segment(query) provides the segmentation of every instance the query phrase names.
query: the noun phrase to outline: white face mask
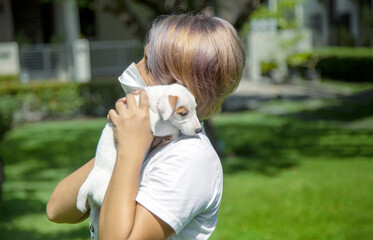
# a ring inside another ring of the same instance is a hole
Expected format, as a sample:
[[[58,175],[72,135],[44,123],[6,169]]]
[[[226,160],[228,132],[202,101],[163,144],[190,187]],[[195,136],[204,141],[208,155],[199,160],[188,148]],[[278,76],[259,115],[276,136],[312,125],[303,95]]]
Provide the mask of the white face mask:
[[[136,67],[136,63],[132,63],[122,74],[118,79],[122,87],[126,94],[133,92],[131,91],[136,91],[140,90],[145,87],[147,87],[139,72]]]

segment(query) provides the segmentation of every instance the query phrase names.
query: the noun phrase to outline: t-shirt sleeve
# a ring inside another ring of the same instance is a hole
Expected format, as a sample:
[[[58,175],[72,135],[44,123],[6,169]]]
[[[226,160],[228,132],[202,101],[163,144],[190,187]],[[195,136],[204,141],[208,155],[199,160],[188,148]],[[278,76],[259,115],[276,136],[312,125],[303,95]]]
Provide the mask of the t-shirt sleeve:
[[[206,208],[211,198],[211,180],[209,174],[208,164],[204,163],[203,151],[184,151],[180,150],[173,154],[168,154],[167,157],[155,165],[143,178],[140,184],[136,201],[164,221],[173,228],[177,234],[197,215]]]

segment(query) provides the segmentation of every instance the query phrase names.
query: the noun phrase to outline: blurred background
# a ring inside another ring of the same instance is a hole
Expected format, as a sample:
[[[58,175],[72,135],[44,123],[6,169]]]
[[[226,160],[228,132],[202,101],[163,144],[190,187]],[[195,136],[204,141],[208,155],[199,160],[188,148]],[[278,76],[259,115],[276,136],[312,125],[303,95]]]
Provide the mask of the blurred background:
[[[206,122],[209,135],[221,157],[224,170],[224,192],[217,229],[210,239],[342,239],[373,239],[373,0],[168,0],[164,1],[152,0],[0,0],[0,239],[89,239],[88,221],[74,225],[49,223],[45,215],[45,206],[54,187],[61,179],[92,158],[108,111],[124,94],[116,79],[130,63],[139,61],[142,57],[147,32],[156,16],[174,13],[193,12],[222,17],[236,27],[246,52],[246,67],[239,87],[223,104],[222,113]]]

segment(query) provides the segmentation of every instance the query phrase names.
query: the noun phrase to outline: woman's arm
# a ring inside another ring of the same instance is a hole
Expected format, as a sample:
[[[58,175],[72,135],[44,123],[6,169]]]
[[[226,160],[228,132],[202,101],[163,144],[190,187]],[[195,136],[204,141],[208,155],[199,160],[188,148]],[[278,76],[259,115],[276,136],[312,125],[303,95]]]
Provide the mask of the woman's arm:
[[[58,223],[77,223],[82,221],[86,219],[89,215],[89,210],[85,213],[80,212],[76,207],[76,201],[79,190],[81,186],[86,179],[88,175],[92,169],[94,164],[94,158],[80,168],[62,180],[55,188],[47,204],[46,210],[47,216],[49,220]]]
[[[117,159],[109,185],[101,208],[99,224],[99,239],[103,240],[108,239],[129,239],[133,238],[142,239],[166,239],[174,233],[172,228],[140,205],[136,203],[136,196],[138,192],[138,188],[139,174],[144,156],[153,139],[150,127],[148,98],[145,91],[142,90],[138,107],[134,98],[131,94],[127,95],[127,109],[122,102],[117,102],[116,109],[109,112],[110,119],[113,123],[114,129],[114,133],[117,143]]]

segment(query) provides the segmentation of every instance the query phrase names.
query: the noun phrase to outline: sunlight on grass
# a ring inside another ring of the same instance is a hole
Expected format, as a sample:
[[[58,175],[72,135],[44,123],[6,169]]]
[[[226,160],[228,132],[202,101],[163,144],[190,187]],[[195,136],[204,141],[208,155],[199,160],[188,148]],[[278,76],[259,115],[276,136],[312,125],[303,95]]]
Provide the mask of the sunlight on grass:
[[[301,167],[296,167],[282,173],[275,178],[253,173],[243,173],[226,176],[224,184],[224,192],[217,230],[214,234],[212,239],[231,239],[233,233],[236,239],[311,239],[338,239],[338,235],[343,239],[370,239],[373,234],[373,216],[369,213],[373,206],[373,174],[373,162],[359,158],[349,162],[332,162],[327,159],[308,159],[303,161]],[[363,228],[367,229],[365,233],[358,230]]]

